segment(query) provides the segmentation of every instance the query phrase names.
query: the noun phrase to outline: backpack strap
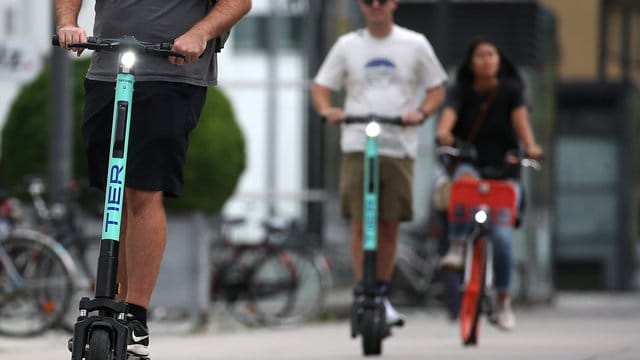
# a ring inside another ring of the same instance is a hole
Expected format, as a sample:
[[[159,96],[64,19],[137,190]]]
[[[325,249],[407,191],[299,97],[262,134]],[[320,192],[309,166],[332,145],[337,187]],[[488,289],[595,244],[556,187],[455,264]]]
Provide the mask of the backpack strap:
[[[223,49],[226,42],[230,36],[231,29],[229,29],[229,30],[214,39],[214,46],[215,52],[219,53]],[[219,0],[210,0],[210,4],[209,11],[215,7],[218,1]]]

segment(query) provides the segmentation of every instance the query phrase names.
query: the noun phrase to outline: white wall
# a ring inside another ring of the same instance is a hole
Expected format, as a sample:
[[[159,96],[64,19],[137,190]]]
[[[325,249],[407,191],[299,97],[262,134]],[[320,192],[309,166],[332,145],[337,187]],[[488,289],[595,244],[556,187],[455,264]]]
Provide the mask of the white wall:
[[[51,1],[33,0],[0,0],[0,43],[11,38],[18,38],[28,41],[42,60],[38,65],[44,65],[51,53],[51,37],[53,33]],[[0,78],[0,125],[0,130],[3,126],[12,102],[22,86],[28,80],[18,80],[11,78]],[[90,35],[93,22],[93,7],[96,0],[85,0],[79,19],[79,24],[85,28]]]
[[[223,51],[219,59],[219,86],[229,96],[244,134],[247,148],[247,168],[242,177],[234,197],[227,206],[227,212],[241,212],[250,216],[250,225],[245,236],[252,238],[258,237],[261,233],[258,222],[267,215],[266,193],[272,191],[283,194],[275,203],[277,214],[285,216],[300,216],[301,201],[293,199],[284,199],[300,193],[303,189],[304,129],[306,117],[303,105],[307,90],[303,79],[304,63],[301,55],[291,52],[282,52],[278,57],[278,66],[276,118],[272,122],[276,129],[276,139],[268,139],[268,84],[269,78],[266,54],[259,52],[235,52],[231,42]],[[267,178],[269,170],[267,158],[268,150],[271,146],[275,147],[275,189],[268,189]]]

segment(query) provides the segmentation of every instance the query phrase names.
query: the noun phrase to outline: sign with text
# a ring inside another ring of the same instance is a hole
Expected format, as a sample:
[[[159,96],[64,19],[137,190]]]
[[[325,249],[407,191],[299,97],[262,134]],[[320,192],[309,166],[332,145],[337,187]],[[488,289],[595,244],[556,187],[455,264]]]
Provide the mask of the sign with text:
[[[32,39],[17,37],[9,37],[7,38],[0,38],[0,81],[8,80],[12,81],[30,81],[37,75],[42,65],[41,57],[33,46],[34,42]]]

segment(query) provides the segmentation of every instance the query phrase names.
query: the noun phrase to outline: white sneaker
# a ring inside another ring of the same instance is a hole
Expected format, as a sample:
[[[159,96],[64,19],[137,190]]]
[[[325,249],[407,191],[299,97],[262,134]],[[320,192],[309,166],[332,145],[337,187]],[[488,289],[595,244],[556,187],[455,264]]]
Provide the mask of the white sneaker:
[[[385,309],[386,322],[388,326],[404,326],[405,316],[396,311],[394,307],[391,304],[388,298],[384,297],[383,302]]]
[[[507,331],[513,330],[516,324],[516,319],[511,307],[511,303],[510,299],[506,299],[502,304],[498,304],[496,309],[492,315],[490,321],[502,330]]]
[[[462,268],[464,260],[463,261],[464,251],[464,246],[457,244],[452,244],[449,250],[441,260],[439,265],[443,268],[454,269],[458,269]]]

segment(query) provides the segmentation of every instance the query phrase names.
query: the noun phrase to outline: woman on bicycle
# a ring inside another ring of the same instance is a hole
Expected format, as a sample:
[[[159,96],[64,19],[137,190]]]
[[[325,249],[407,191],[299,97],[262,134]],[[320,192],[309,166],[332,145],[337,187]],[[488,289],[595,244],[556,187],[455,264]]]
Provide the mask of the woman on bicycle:
[[[483,178],[483,169],[499,169],[505,167],[507,155],[514,150],[518,150],[521,143],[528,157],[537,158],[542,156],[543,151],[536,141],[530,125],[527,106],[524,95],[524,83],[514,64],[509,60],[495,43],[487,39],[478,39],[469,46],[464,62],[458,70],[455,84],[448,93],[437,131],[437,140],[441,145],[452,146],[456,139],[474,146],[477,154],[473,163],[463,161],[456,164],[453,170],[453,181],[462,177]],[[515,325],[515,318],[511,309],[509,290],[513,260],[512,237],[513,225],[495,225],[491,232],[494,248],[494,262],[495,284],[498,296],[498,308],[490,320],[504,330],[511,330]],[[444,268],[461,269],[463,262],[463,244],[466,228],[463,224],[451,224],[450,233],[451,246],[449,251],[440,262]],[[517,184],[516,189],[520,202],[521,190]]]

